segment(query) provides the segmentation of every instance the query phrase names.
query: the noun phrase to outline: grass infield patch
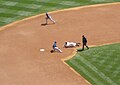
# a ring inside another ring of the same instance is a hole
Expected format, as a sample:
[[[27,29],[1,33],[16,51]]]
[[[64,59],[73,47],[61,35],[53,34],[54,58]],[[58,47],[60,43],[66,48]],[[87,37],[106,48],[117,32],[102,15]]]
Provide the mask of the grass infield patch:
[[[103,45],[105,46],[92,47],[88,50],[78,52],[74,57],[66,61],[64,61],[68,64],[76,71],[86,79],[93,85],[120,85],[120,43],[116,43],[118,44]]]

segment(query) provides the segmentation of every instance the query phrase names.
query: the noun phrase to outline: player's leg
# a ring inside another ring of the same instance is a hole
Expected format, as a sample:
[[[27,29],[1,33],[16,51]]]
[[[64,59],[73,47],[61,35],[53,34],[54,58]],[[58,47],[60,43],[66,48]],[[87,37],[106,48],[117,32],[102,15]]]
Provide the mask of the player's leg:
[[[58,51],[61,53],[62,53],[62,51],[59,47]]]
[[[88,44],[85,45],[88,50],[90,48],[86,45]]]
[[[84,50],[84,46],[85,44],[83,42],[82,50]]]
[[[56,52],[57,51],[61,53],[62,53],[62,50],[60,48],[56,47],[54,48]]]
[[[53,18],[51,17],[48,18],[55,24],[55,20],[51,19]]]

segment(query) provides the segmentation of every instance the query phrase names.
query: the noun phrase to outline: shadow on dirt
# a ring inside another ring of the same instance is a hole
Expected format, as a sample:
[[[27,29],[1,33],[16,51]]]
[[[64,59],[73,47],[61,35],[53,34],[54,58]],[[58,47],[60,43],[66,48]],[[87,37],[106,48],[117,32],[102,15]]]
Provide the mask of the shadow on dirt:
[[[40,25],[42,26],[53,25],[55,23],[50,23],[48,24],[44,23]]]

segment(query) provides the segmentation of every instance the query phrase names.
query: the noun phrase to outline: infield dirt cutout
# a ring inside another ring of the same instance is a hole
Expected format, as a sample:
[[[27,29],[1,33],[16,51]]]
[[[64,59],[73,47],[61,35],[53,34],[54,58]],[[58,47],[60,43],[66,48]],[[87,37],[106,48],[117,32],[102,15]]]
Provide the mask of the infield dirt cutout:
[[[100,5],[89,6],[82,7],[61,11],[50,13],[57,23],[55,24],[51,24],[43,26],[40,25],[45,23],[45,17],[43,14],[27,19],[18,21],[14,23],[0,28],[0,80],[0,84],[3,85],[89,85],[89,83],[82,77],[74,73],[68,66],[63,63],[61,59],[65,59],[66,57],[71,55],[74,54],[74,49],[76,48],[63,48],[63,45],[65,41],[81,42],[81,35],[84,35],[83,34],[87,37],[88,41],[88,45],[99,45],[103,44],[120,42],[120,10],[120,3],[112,3],[114,4]],[[51,48],[52,50],[52,45],[54,41],[57,41],[57,45],[62,49],[63,53],[50,53]],[[40,52],[40,48],[44,48],[45,50],[44,52]]]

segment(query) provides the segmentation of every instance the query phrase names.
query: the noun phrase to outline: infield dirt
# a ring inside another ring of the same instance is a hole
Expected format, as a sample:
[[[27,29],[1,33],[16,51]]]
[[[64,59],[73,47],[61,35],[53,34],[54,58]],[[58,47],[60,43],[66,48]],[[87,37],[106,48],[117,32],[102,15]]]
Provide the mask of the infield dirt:
[[[113,43],[120,42],[120,3],[115,4],[105,5],[99,6],[85,7],[74,9],[62,11],[55,12],[49,14],[55,19],[57,23],[55,24],[51,24],[43,26],[40,25],[45,23],[45,17],[44,15],[40,15],[33,18],[28,19],[3,27],[0,28],[1,29],[0,34],[0,84],[3,85],[89,85],[89,83],[83,78],[79,75],[75,74],[68,66],[63,63],[61,59],[66,58],[74,53],[74,48],[70,48],[70,49],[63,48],[63,45],[65,41],[81,42],[81,37],[83,34],[87,37],[89,46],[94,45],[100,45],[109,43]],[[51,48],[52,50],[52,45],[54,41],[57,41],[57,45],[62,49],[63,53],[50,53]],[[45,51],[44,52],[40,52],[40,48],[45,49]]]

